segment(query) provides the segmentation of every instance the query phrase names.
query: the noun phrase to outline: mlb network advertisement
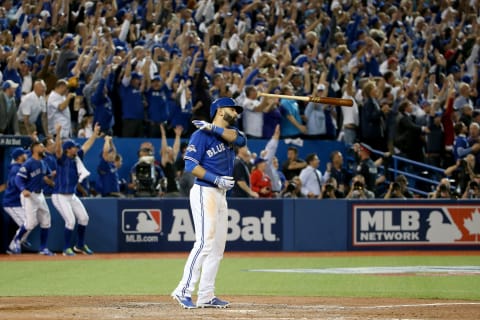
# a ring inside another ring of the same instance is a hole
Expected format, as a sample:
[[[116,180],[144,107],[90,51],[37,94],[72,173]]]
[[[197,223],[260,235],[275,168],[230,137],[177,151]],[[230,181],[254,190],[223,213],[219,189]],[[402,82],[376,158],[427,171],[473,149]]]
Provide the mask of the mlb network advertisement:
[[[181,251],[190,250],[195,240],[194,222],[191,213],[188,200],[160,200],[124,201],[120,200],[118,208],[120,216],[119,249],[124,252],[137,251]],[[276,202],[256,200],[254,206],[252,202],[229,200],[227,236],[226,250],[251,251],[260,250],[282,250],[282,220],[283,210],[281,201]]]
[[[424,247],[435,246],[453,247],[451,246],[465,247],[480,246],[480,205],[462,204],[458,202],[454,205],[445,203],[431,204],[421,203],[417,204],[407,203],[399,203],[395,205],[384,205],[379,203],[369,204],[352,204],[353,227],[352,242],[353,247],[395,246],[395,245]]]

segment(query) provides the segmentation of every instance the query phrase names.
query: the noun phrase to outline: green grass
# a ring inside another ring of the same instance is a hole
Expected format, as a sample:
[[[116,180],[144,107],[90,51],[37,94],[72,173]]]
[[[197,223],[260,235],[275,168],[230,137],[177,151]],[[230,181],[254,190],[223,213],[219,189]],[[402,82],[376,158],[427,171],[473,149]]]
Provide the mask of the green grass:
[[[480,276],[471,275],[459,276],[404,276],[298,274],[294,273],[257,273],[246,271],[252,269],[355,267],[368,266],[406,266],[425,265],[444,266],[467,265],[480,265],[480,256],[434,256],[362,257],[306,258],[300,256],[296,258],[227,258],[223,260],[217,279],[217,294],[222,295],[259,295],[381,297],[463,299],[480,300]],[[0,296],[101,295],[169,295],[178,282],[186,259],[140,259],[120,260],[26,261],[9,261],[0,263]]]

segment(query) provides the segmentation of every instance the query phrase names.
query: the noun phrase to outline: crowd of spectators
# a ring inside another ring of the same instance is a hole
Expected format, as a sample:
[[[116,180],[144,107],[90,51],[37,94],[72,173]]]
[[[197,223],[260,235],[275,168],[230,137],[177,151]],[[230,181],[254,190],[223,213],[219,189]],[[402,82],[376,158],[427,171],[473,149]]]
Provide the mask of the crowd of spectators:
[[[479,94],[480,0],[441,0],[435,1],[381,0],[286,1],[272,0],[126,1],[120,0],[90,1],[49,0],[37,1],[19,1],[5,0],[0,8],[0,62],[2,91],[0,95],[0,134],[52,135],[56,124],[62,124],[62,138],[92,135],[92,125],[98,122],[104,135],[119,137],[188,137],[194,129],[191,124],[192,119],[209,120],[209,107],[214,98],[230,96],[245,108],[239,125],[249,138],[338,139],[350,145],[359,142],[387,154],[395,154],[444,168],[447,176],[463,177],[461,195],[474,182],[480,170],[480,98]],[[376,171],[376,161],[360,146],[357,153],[360,170],[355,170],[353,178],[346,180],[339,158],[343,155],[332,154],[330,172],[318,173],[318,157],[314,149],[303,163],[297,159],[296,150],[289,150],[287,166],[272,173],[275,153],[252,160],[255,167],[255,185],[250,186],[250,171],[245,172],[233,192],[254,197],[264,197],[282,194],[322,197],[361,196],[369,197],[382,182]],[[258,92],[352,98],[355,102],[352,108],[259,97]],[[162,144],[162,166],[168,168],[166,178],[173,187],[175,157],[179,152],[178,142],[172,149]],[[248,169],[248,150],[239,150],[238,157],[244,162],[237,172]],[[314,181],[303,181],[301,172],[306,167],[317,176]],[[115,155],[105,153],[102,159],[114,168]],[[294,188],[279,184],[279,171]],[[383,191],[391,198],[398,186],[393,185]],[[265,190],[266,177],[274,184],[270,190]],[[182,192],[178,186],[169,190],[173,193]],[[318,182],[310,192],[305,189],[308,184],[314,185]],[[363,186],[354,188],[355,182]]]

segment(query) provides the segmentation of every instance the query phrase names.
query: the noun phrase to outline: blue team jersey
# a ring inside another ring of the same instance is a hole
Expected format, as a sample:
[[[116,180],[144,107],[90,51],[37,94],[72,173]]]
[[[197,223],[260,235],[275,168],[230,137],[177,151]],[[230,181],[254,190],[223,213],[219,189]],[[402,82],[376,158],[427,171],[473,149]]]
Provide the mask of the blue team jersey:
[[[191,101],[186,104],[184,109],[183,110],[179,104],[175,104],[175,106],[172,110],[172,114],[170,115],[170,119],[172,127],[181,126],[184,128],[188,128],[190,125],[191,120],[192,116],[192,103]]]
[[[167,98],[171,93],[170,88],[169,90],[167,85],[163,85],[160,90],[155,90],[151,89],[146,92],[146,96],[148,104],[148,115],[150,120],[156,123],[161,123],[167,121],[169,116]]]
[[[114,123],[114,119],[112,106],[112,102],[108,95],[104,94],[105,83],[106,81],[105,79],[101,79],[98,85],[96,90],[91,98],[91,102],[94,107],[94,123],[99,123],[102,132],[108,132],[112,127]]]
[[[202,167],[209,172],[219,176],[232,176],[235,157],[234,144],[227,142],[215,134],[214,133],[202,130],[197,130],[192,135],[184,157],[185,161],[190,161]],[[208,181],[196,178],[195,183],[204,186],[216,186]],[[243,145],[238,145],[240,148],[246,144],[246,138]],[[237,129],[238,135],[242,134]]]
[[[453,153],[455,161],[464,157],[471,152],[471,149],[469,145],[468,141],[466,137],[462,135],[460,137],[460,135],[456,137],[455,138],[453,148]]]
[[[22,164],[14,162],[15,163],[10,164],[9,169],[7,184],[3,199],[3,207],[21,207],[20,196],[21,191],[17,186],[15,182],[16,176]]]
[[[122,119],[129,119],[144,120],[144,112],[143,95],[141,91],[137,89],[130,85],[126,87],[122,84],[120,90],[120,96],[122,100]]]
[[[57,171],[55,179],[55,185],[53,191],[54,194],[74,194],[76,190],[77,182],[78,184],[79,175],[77,169],[76,162],[75,158],[71,158],[67,157],[64,152],[60,158],[57,158]]]
[[[45,158],[43,159],[47,166],[49,172],[56,171],[57,166],[57,162],[56,157],[55,155],[48,152],[45,152]],[[53,187],[50,186],[44,182],[42,186],[44,194],[45,194],[49,195],[53,193]]]
[[[107,195],[113,192],[120,192],[119,183],[119,178],[118,171],[114,164],[115,163],[105,161],[102,156],[100,162],[97,168],[98,175],[96,187],[97,191],[103,195]]]
[[[37,160],[31,157],[21,166],[15,178],[15,183],[20,191],[27,190],[38,193],[42,190],[43,178],[48,172],[48,168],[43,160]]]

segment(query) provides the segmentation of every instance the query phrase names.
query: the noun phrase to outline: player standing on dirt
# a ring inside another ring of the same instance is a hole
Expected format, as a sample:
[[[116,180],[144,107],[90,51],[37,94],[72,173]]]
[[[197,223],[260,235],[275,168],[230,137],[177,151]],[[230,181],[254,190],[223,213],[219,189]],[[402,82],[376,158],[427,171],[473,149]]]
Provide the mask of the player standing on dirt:
[[[195,119],[193,123],[199,130],[195,131],[192,135],[184,157],[185,161],[185,171],[191,172],[196,178],[195,183],[190,191],[190,201],[196,234],[196,239],[185,266],[183,276],[177,288],[173,291],[172,296],[183,307],[189,309],[198,307],[205,308],[227,308],[230,303],[216,297],[214,293],[215,278],[225,249],[228,221],[228,211],[226,197],[226,192],[233,187],[235,183],[232,176],[235,156],[234,146],[246,146],[246,139],[243,133],[233,126],[236,122],[238,116],[244,109],[236,104],[232,98],[218,98],[211,104],[210,111],[211,123]],[[196,306],[192,301],[191,297],[196,284],[199,279],[198,297]]]

